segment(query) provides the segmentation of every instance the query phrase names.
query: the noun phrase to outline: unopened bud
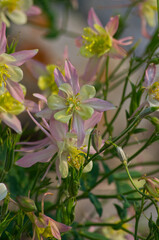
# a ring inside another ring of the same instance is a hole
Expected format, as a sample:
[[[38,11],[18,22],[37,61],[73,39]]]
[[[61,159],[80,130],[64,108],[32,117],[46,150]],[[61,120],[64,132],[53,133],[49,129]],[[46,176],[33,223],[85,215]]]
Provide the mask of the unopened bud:
[[[25,212],[33,212],[37,210],[36,206],[33,200],[27,197],[22,196],[18,196],[20,197],[17,197],[17,201],[21,209]]]
[[[118,146],[116,148],[118,156],[121,162],[123,163],[127,162],[127,158],[122,148]]]
[[[7,191],[8,192],[6,187],[5,184],[1,183],[0,184],[0,201],[4,199],[7,195]]]
[[[140,179],[144,179],[146,182],[144,186],[144,187],[146,190],[150,195],[151,196],[158,200],[159,202],[159,179],[155,177],[143,177]]]
[[[101,147],[102,143],[102,138],[100,132],[96,130],[95,129],[92,135],[92,144],[95,150],[98,152]]]

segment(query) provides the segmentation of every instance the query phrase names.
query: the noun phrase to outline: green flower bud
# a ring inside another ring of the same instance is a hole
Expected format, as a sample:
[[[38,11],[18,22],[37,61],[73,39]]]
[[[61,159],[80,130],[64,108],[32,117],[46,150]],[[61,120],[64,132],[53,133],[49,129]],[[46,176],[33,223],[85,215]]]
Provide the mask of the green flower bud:
[[[20,197],[17,197],[17,201],[21,209],[25,212],[33,212],[37,210],[36,206],[33,200],[27,197],[22,196],[18,196]]]

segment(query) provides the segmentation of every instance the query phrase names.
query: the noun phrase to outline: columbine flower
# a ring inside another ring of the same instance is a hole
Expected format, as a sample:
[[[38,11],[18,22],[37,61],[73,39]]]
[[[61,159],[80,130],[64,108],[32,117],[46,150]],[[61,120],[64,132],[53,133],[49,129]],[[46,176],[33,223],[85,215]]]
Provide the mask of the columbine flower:
[[[156,68],[155,64],[151,64],[147,69],[145,75],[145,79],[144,84],[143,84],[148,93],[147,102],[148,102],[150,106],[159,106],[159,80],[156,76]]]
[[[142,35],[147,38],[150,38],[151,37],[148,33],[146,29],[146,24],[147,24],[151,27],[155,27],[156,25],[156,19],[155,19],[157,11],[157,0],[144,0],[138,4],[139,14],[139,15],[141,19],[142,31]]]
[[[52,110],[57,112],[53,115],[55,119],[61,122],[66,123],[72,122],[72,128],[77,134],[79,142],[79,145],[81,145],[85,136],[84,127],[84,120],[90,119],[95,111],[100,112],[106,111],[115,108],[114,105],[108,102],[94,97],[96,93],[95,87],[88,85],[84,85],[80,88],[78,80],[78,76],[76,70],[72,64],[67,60],[65,63],[65,78],[61,73],[57,67],[54,72],[55,76],[55,81],[60,91],[58,95],[52,94],[48,99],[48,107]]]
[[[19,25],[20,24],[25,24],[27,21],[27,14],[28,16],[33,15],[39,15],[41,12],[40,8],[37,8],[39,7],[33,5],[33,0],[1,0],[0,3],[0,23],[3,22],[5,23],[8,28],[10,25],[9,19],[14,23]]]
[[[23,167],[29,167],[39,162],[46,162],[50,161],[56,152],[58,152],[58,157],[56,161],[56,171],[59,178],[66,178],[68,175],[69,166],[75,167],[78,171],[82,167],[85,161],[85,156],[84,158],[85,153],[82,146],[77,148],[77,137],[75,134],[68,132],[68,128],[67,124],[62,123],[58,121],[53,118],[51,118],[49,126],[43,117],[43,126],[38,123],[32,116],[28,111],[28,113],[32,119],[47,136],[45,139],[35,142],[23,142],[20,144],[30,145],[30,147],[22,148],[20,151],[24,153],[24,157],[23,157],[16,162],[17,165]],[[88,128],[94,127],[100,120],[103,114],[99,113],[95,113],[91,120],[86,121],[85,128],[84,127],[85,132]],[[92,161],[82,170],[86,172],[90,171],[92,167]]]
[[[150,195],[151,196],[158,200],[159,202],[159,179],[155,177],[147,177],[145,176],[140,178],[145,180],[145,184],[144,187],[146,190]]]
[[[44,214],[44,197],[49,194],[53,195],[51,194],[53,193],[45,193],[42,199],[41,206],[42,212],[38,214],[40,215],[38,217],[33,213],[35,212],[28,212],[26,213],[28,216],[33,225],[34,229],[34,234],[32,239],[35,240],[36,237],[36,235],[39,240],[43,240],[43,238],[47,239],[48,238],[54,238],[60,240],[61,240],[61,233],[69,231],[71,228],[71,227],[56,221],[49,217]]]
[[[4,183],[0,183],[0,201],[4,199],[7,195],[7,191],[8,192],[6,187]]]
[[[22,102],[24,99],[23,91],[18,82],[22,80],[23,76],[23,71],[18,67],[20,66],[28,60],[37,54],[38,50],[27,50],[16,52],[11,54],[7,54],[6,52],[6,48],[7,42],[5,33],[6,31],[6,25],[2,22],[2,27],[0,31],[0,94],[3,94],[7,89],[13,97],[17,100]]]
[[[18,115],[24,111],[25,109],[25,108],[24,104],[21,103],[11,96],[9,92],[3,93],[5,94],[0,95],[0,120],[1,120],[7,125],[13,129],[18,133],[21,133],[22,131],[21,124],[16,115]]]
[[[89,27],[85,28],[84,27],[84,32],[80,39],[78,37],[77,42],[77,46],[79,46],[81,55],[86,56],[84,57],[92,58],[93,56],[100,57],[109,54],[110,56],[117,57],[122,57],[126,56],[126,52],[123,48],[119,47],[123,45],[128,45],[132,43],[133,38],[132,37],[128,37],[118,40],[114,38],[113,37],[116,32],[118,28],[119,22],[119,16],[111,17],[110,20],[104,28],[103,25],[102,25],[93,8],[91,8],[88,15],[88,23]]]
[[[58,68],[60,71],[60,68],[58,66],[54,65],[47,65],[46,67],[46,71],[44,75],[40,75],[38,81],[38,85],[39,87],[42,91],[47,90],[51,95],[51,93],[56,94],[58,93],[58,88],[54,78],[54,72],[55,68]],[[64,74],[64,71],[61,70],[63,74]]]

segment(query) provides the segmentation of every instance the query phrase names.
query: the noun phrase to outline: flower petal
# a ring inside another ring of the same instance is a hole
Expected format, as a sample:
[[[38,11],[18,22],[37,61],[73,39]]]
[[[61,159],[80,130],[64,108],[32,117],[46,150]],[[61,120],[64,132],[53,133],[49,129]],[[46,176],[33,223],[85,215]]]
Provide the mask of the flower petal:
[[[56,120],[52,117],[50,121],[50,131],[52,135],[55,139],[57,141],[62,141],[66,136],[66,135],[68,128],[67,124],[65,124],[61,122]]]
[[[91,107],[98,112],[103,112],[108,110],[115,109],[115,106],[111,103],[107,101],[101,99],[95,98],[91,98],[93,99],[89,99],[85,101],[84,102],[84,103]]]
[[[6,50],[6,46],[7,42],[6,37],[6,27],[5,23],[2,22],[1,28],[0,31],[0,54],[4,53]]]
[[[67,96],[73,96],[73,91],[71,85],[67,83],[63,83],[65,84],[60,85],[59,89],[67,94]]]
[[[47,148],[43,150],[37,152],[31,153],[29,153],[27,154],[16,162],[16,165],[27,168],[30,167],[38,162],[46,162],[50,161],[53,156],[58,150],[56,146],[54,145],[52,145]]]
[[[0,201],[4,199],[7,195],[7,191],[8,192],[6,187],[5,184],[1,183],[0,184]]]
[[[12,64],[16,66],[21,66],[23,64],[28,60],[35,56],[38,52],[38,49],[33,49],[35,50],[28,50],[20,51],[10,54],[17,60]]]
[[[95,80],[99,64],[100,64],[101,60],[101,58],[93,57],[89,59],[85,69],[85,71],[83,75],[80,77],[87,83],[88,83]]]
[[[7,11],[7,13],[6,13],[9,18],[9,20],[10,18],[12,22],[18,25],[25,24],[27,21],[27,17],[25,13],[20,10],[17,9],[11,12]]]
[[[112,47],[109,53],[109,57],[110,56],[114,58],[122,58],[126,56],[127,54],[126,50],[124,48],[120,47],[118,41],[114,39],[113,38],[113,42]]]
[[[18,118],[14,115],[4,113],[0,113],[0,117],[3,122],[15,131],[15,132],[20,133],[22,132],[22,129],[21,124]]]
[[[32,74],[34,78],[38,79],[39,77],[47,74],[46,66],[42,63],[36,60],[32,59],[30,59],[27,63],[26,61],[26,65],[25,65],[31,73]]]
[[[72,227],[66,225],[56,221],[52,219],[51,220],[51,224],[52,226],[52,222],[56,225],[60,232],[64,232],[69,231]]]
[[[103,114],[104,113],[95,111],[90,119],[86,120],[84,123],[84,129],[85,131],[90,128],[92,128],[99,122],[100,122],[101,119]]]
[[[66,178],[68,175],[68,166],[67,159],[66,155],[62,153],[61,156],[59,166],[59,170],[62,178]]]
[[[65,62],[65,76],[66,80],[72,87],[74,95],[75,95],[79,92],[80,88],[78,78],[77,72],[75,68],[70,62],[71,61],[67,60]]]
[[[15,66],[8,65],[7,72],[10,76],[10,78],[9,76],[10,80],[15,81],[13,82],[18,82],[22,80],[23,76],[23,72],[19,67]]]
[[[37,113],[36,114],[37,117],[44,118],[49,120],[53,113],[53,111],[51,109],[47,108],[46,108],[41,111]]]
[[[146,70],[145,75],[144,82],[143,86],[145,87],[149,87],[150,86],[154,83],[156,72],[156,68],[155,64],[150,64]]]
[[[24,94],[22,89],[19,83],[14,82],[9,79],[8,79],[6,83],[6,87],[8,91],[9,91],[13,98],[14,98],[20,102],[23,102],[24,100]]]
[[[72,116],[72,112],[70,115],[67,111],[67,109],[63,109],[65,110],[58,111],[58,112],[54,114],[54,118],[59,121],[63,123],[68,123]]]
[[[96,91],[94,87],[95,86],[87,85],[83,85],[80,90],[79,94],[79,98],[82,100],[86,100],[94,97],[96,93]]]
[[[45,102],[46,104],[47,102],[47,101],[46,97],[41,94],[37,93],[34,93],[33,96]]]
[[[80,116],[76,113],[74,113],[73,118],[72,130],[77,134],[78,141],[77,144],[79,148],[83,143],[85,136],[84,126],[84,122]]]
[[[64,77],[61,72],[60,72],[58,68],[55,68],[54,73],[55,81],[58,87],[62,84],[66,82]]]
[[[58,110],[66,108],[66,101],[63,97],[53,94],[48,98],[48,107],[53,110]]]
[[[25,106],[30,112],[35,113],[39,112],[39,109],[38,104],[30,100],[24,100],[24,104]]]
[[[89,11],[88,16],[88,24],[93,30],[94,28],[94,24],[97,24],[103,27],[101,22],[97,16],[93,8],[92,7]]]
[[[86,173],[91,171],[93,167],[93,162],[91,161],[84,167],[83,172],[84,173]]]
[[[105,28],[108,33],[112,36],[114,36],[114,35],[117,31],[119,24],[119,16],[114,16],[116,17],[111,17]]]
[[[94,110],[94,109],[88,105],[86,104],[80,104],[80,110],[76,110],[76,114],[77,112],[78,114],[83,120],[87,120],[87,119],[91,118],[92,114],[93,116]]]
[[[41,14],[41,9],[38,7],[34,5],[32,6],[31,6],[27,12],[26,11],[27,16],[33,16]]]

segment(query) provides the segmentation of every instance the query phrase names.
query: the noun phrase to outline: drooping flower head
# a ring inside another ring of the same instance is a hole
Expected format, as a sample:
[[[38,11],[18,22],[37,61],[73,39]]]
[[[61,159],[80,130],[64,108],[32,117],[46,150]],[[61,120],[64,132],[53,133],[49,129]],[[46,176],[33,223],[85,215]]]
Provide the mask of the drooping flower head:
[[[147,38],[149,38],[151,37],[147,31],[146,27],[147,23],[150,27],[155,27],[156,25],[156,21],[157,5],[157,0],[144,0],[139,3],[138,2],[139,15],[141,19],[142,31],[142,35]]]
[[[150,64],[146,71],[145,76],[144,84],[143,84],[145,88],[147,91],[148,95],[147,100],[151,107],[152,106],[159,106],[159,77],[156,76],[156,68],[155,64]]]
[[[76,70],[70,61],[66,60],[65,65],[65,78],[57,67],[54,72],[55,76],[55,81],[59,89],[59,94],[52,94],[48,99],[48,106],[51,110],[55,111],[54,118],[59,121],[67,124],[71,121],[72,130],[77,134],[79,141],[79,145],[81,145],[85,136],[84,129],[84,121],[90,119],[95,111],[99,112],[103,112],[115,108],[114,105],[109,102],[96,98],[94,98],[96,91],[94,87],[90,85],[84,85],[80,88],[79,84],[78,77]]]
[[[140,180],[144,179],[145,180],[145,184],[144,187],[146,191],[149,195],[153,197],[158,201],[159,201],[159,179],[155,177],[148,177],[144,176],[140,178],[142,179]]]
[[[91,8],[88,15],[88,23],[89,27],[85,28],[82,36],[76,40],[76,43],[79,48],[80,46],[80,52],[82,56],[86,57],[91,58],[94,56],[98,57],[98,58],[104,55],[109,55],[113,57],[117,57],[120,58],[126,56],[126,52],[123,48],[119,47],[123,45],[128,45],[132,43],[133,38],[132,37],[128,37],[118,40],[114,38],[114,36],[118,28],[119,24],[119,18],[118,16],[112,17],[110,19],[106,26],[104,28],[101,22],[97,16],[93,8]]]
[[[33,0],[1,0],[0,3],[0,25],[3,21],[5,23],[8,28],[10,26],[10,22],[8,21],[10,20],[14,23],[19,25],[20,24],[25,24],[27,21],[27,15],[37,15],[41,13],[41,11],[39,7],[33,5]]]
[[[85,161],[84,155],[86,155],[83,149],[83,146],[77,147],[77,137],[75,134],[68,132],[68,127],[66,123],[62,123],[58,121],[53,118],[50,119],[49,125],[43,117],[43,126],[37,122],[29,112],[28,113],[32,119],[47,136],[42,140],[34,142],[23,142],[20,144],[31,145],[22,149],[19,151],[23,152],[24,156],[16,162],[17,165],[23,167],[29,167],[39,162],[47,162],[51,160],[55,153],[58,153],[56,161],[56,171],[59,178],[67,178],[69,170],[69,166],[77,169],[78,171],[82,167]],[[89,128],[93,127],[100,121],[101,117],[101,113],[96,113],[91,120],[86,121],[85,127],[85,131]],[[86,172],[90,171],[92,167],[92,161],[82,170]]]
[[[0,95],[6,93],[4,92],[9,91],[12,96],[17,100],[21,102],[24,100],[24,96],[23,91],[19,84],[23,77],[23,72],[19,66],[20,66],[28,60],[37,54],[38,50],[27,50],[11,53],[13,54],[7,54],[6,51],[7,40],[6,39],[6,26],[3,22],[0,31]]]

